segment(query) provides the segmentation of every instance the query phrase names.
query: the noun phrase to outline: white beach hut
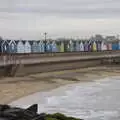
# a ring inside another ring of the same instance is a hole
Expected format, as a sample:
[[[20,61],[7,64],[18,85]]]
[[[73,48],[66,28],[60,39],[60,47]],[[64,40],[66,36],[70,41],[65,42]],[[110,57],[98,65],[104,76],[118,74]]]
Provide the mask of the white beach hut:
[[[3,40],[1,46],[3,54],[4,53],[9,53],[9,44],[7,40]]]
[[[107,50],[107,46],[104,41],[102,41],[101,46],[101,50],[103,51]]]
[[[56,41],[54,41],[56,40],[52,41],[51,48],[52,46],[52,52],[58,52],[57,45],[56,46]]]
[[[80,51],[84,51],[84,45],[82,41],[80,43]]]
[[[10,40],[9,45],[9,52],[12,53],[16,53],[17,51],[17,45],[15,41],[16,40]]]
[[[24,53],[24,44],[22,40],[20,40],[19,42],[18,40],[17,49],[17,53]]]
[[[31,46],[29,42],[30,41],[25,41],[24,49],[24,53],[31,53]]]

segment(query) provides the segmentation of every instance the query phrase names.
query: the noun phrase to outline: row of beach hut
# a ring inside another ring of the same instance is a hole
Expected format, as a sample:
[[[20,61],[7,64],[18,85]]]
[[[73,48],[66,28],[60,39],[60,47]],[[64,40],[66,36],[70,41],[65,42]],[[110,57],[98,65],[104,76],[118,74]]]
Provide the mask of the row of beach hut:
[[[120,50],[120,44],[119,40],[118,42],[113,42],[97,41],[78,41],[78,40],[76,41],[72,40],[56,41],[55,40],[49,41],[46,42],[41,40],[39,41],[34,41],[36,40],[30,41],[26,40],[22,41],[24,40],[17,40],[19,41],[13,40],[2,40],[4,41],[0,41],[0,52],[3,53],[36,53],[53,52],[64,52],[81,51],[97,51],[114,50]]]

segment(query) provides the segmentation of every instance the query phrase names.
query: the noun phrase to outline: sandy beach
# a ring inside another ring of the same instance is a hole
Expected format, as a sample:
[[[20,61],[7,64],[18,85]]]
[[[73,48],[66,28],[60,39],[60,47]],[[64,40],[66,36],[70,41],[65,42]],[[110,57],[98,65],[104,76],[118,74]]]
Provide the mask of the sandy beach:
[[[52,89],[54,89],[63,85],[76,83],[79,82],[84,82],[97,80],[108,77],[113,76],[119,76],[120,74],[120,67],[118,66],[106,66],[102,67],[95,67],[80,69],[65,71],[53,72],[38,74],[29,75],[29,76],[9,78],[1,78],[0,81],[0,104],[7,104],[22,97],[26,96],[30,94],[32,94],[36,92],[48,91]]]

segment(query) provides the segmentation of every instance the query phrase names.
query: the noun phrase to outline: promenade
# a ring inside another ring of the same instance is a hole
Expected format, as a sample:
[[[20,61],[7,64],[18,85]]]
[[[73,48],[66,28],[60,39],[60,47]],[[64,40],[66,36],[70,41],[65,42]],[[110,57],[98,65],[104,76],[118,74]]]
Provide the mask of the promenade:
[[[71,53],[71,54],[69,53],[65,55],[63,54],[64,55],[59,55],[59,53],[54,54],[50,54],[44,55],[44,54],[40,56],[38,53],[35,57],[34,53],[33,55],[25,55],[19,56],[21,55],[17,56],[19,55],[7,55],[1,56],[0,61],[0,66],[5,66],[13,64],[25,64],[23,65],[32,64],[37,64],[41,63],[40,64],[44,63],[57,62],[73,61],[78,60],[76,61],[81,60],[79,61],[86,60],[101,59],[119,58],[120,57],[120,53],[119,51],[115,52],[114,51],[110,52],[106,52],[96,53],[98,52],[94,53],[81,53],[83,54],[79,53],[73,53],[75,54]]]

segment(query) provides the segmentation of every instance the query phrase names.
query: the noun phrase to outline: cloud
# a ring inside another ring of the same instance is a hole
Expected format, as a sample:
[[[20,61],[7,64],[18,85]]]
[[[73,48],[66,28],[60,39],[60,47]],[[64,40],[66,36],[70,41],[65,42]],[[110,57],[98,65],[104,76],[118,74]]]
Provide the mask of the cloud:
[[[49,32],[49,33],[51,37],[58,36],[88,36],[96,33],[109,34],[115,33],[119,33],[120,29],[119,28],[120,24],[119,20],[120,20],[119,16],[120,10],[119,5],[120,7],[120,1],[118,0],[99,0],[101,1],[95,0],[58,0],[9,0],[0,0],[0,31],[1,35],[11,37],[18,38],[22,37],[24,38],[35,39],[40,37],[40,33],[42,33],[45,31]]]

